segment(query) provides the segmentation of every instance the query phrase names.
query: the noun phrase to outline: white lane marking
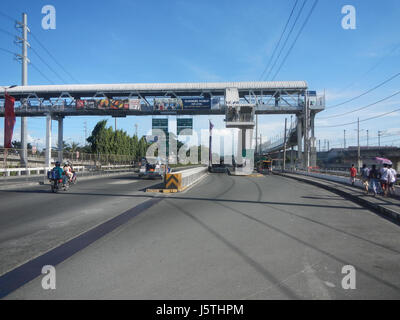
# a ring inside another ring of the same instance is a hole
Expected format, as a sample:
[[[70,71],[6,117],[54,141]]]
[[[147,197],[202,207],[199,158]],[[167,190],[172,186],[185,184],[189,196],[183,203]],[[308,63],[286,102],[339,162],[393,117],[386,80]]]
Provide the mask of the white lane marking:
[[[119,180],[121,181],[116,181],[110,182],[107,184],[128,184],[138,182],[138,180]]]

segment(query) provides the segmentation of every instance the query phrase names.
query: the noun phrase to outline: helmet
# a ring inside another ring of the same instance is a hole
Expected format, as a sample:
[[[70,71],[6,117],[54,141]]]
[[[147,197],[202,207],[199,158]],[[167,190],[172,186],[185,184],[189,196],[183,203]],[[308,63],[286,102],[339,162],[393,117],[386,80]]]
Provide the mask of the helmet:
[[[55,166],[60,166],[60,162],[58,161],[56,161]]]

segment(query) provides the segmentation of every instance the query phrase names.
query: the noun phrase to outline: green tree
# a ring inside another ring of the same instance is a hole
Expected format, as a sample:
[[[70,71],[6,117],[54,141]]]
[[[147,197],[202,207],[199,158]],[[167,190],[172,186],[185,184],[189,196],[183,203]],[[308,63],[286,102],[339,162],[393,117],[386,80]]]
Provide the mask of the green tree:
[[[128,135],[126,131],[122,130],[115,130],[111,127],[107,127],[107,120],[102,120],[97,123],[92,132],[90,137],[86,139],[90,145],[84,147],[88,149],[93,153],[100,154],[129,155],[132,159],[137,160],[144,156],[149,145],[144,137],[139,138],[135,135],[132,137]]]

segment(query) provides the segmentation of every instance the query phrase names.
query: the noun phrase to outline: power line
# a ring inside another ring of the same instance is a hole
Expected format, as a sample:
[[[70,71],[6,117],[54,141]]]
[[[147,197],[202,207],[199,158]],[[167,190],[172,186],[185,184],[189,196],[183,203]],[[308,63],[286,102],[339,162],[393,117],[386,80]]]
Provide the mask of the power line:
[[[44,78],[52,84],[56,84],[44,74],[42,72],[36,65],[31,62],[30,64],[37,72],[41,74],[43,78]]]
[[[319,118],[320,119],[328,119],[332,118],[339,117],[353,113],[367,108],[377,104],[388,99],[389,99],[394,96],[398,94],[400,94],[400,91],[398,91],[393,94],[375,102],[360,108],[347,112],[339,114],[336,114],[331,116]]]
[[[49,64],[45,61],[33,47],[30,48],[32,51],[42,62],[43,63],[60,79],[61,79],[62,82],[67,83],[64,78],[59,75]]]
[[[379,115],[364,119],[360,120],[360,122],[362,122],[378,118],[382,117],[386,115],[391,114],[395,112],[400,111],[400,107],[399,109],[392,110],[392,111],[380,114]],[[353,121],[353,122],[346,123],[338,125],[325,126],[321,126],[325,128],[330,127],[339,127],[353,124],[357,123],[357,121]],[[320,126],[315,126],[318,127],[322,127]]]
[[[7,49],[1,48],[0,49],[1,50],[8,53],[15,55],[16,55],[16,53]]]
[[[46,52],[63,71],[67,74],[77,83],[80,83],[60,64],[57,60],[51,53],[31,31],[30,33],[33,38]],[[65,83],[68,83],[44,60],[34,48],[30,47],[30,48],[49,69],[59,78]],[[5,13],[0,11],[0,15],[1,15],[14,22],[18,21]],[[49,81],[54,84],[55,83],[48,78],[37,68],[33,65],[36,70],[45,78]],[[0,28],[0,31],[9,35],[15,37],[15,35],[8,31]]]
[[[329,106],[326,108],[329,109],[335,108],[337,107],[347,103],[355,100],[369,93],[382,86],[388,82],[392,80],[400,75],[400,72],[392,76],[386,80],[382,82],[376,86],[366,91],[361,94],[343,102],[335,105]]]
[[[287,52],[286,56],[284,58],[281,63],[281,64],[272,79],[273,81],[281,69],[287,58],[294,47],[299,37],[308,21],[312,14],[318,2],[318,0],[315,0],[312,7],[309,12],[309,13],[306,18],[291,46]]]
[[[307,1],[308,0],[304,0],[302,6],[301,6],[293,24],[290,29],[280,50],[272,66],[267,74],[266,78],[268,79],[268,78],[270,74],[274,68],[286,45],[289,38],[292,33],[295,26]]]
[[[15,37],[16,37],[16,35],[4,29],[0,28],[0,31],[10,36]]]
[[[14,22],[16,22],[16,19],[15,19],[8,15],[3,12],[0,11],[0,15],[1,15]]]
[[[274,50],[269,60],[267,65],[261,75],[259,79],[261,81],[265,73],[268,69],[277,50],[280,44],[284,34],[286,30],[290,20],[292,16],[296,6],[297,6],[298,0],[296,0],[294,4],[290,14],[288,18],[284,28],[281,34],[278,42],[274,49]]]
[[[359,77],[362,78],[369,74],[371,72],[379,65],[385,60],[386,56],[383,57],[369,69],[364,73]],[[344,91],[349,89],[350,88],[355,84],[356,84],[357,80],[353,81],[353,82],[342,89],[339,91]],[[399,48],[400,48],[400,43],[399,43],[386,55],[390,55],[394,52]]]
[[[71,73],[66,70],[57,60],[51,53],[40,41],[31,31],[31,35],[33,38],[46,52],[60,68],[74,81],[77,83],[79,83],[79,81],[74,78],[71,74]]]

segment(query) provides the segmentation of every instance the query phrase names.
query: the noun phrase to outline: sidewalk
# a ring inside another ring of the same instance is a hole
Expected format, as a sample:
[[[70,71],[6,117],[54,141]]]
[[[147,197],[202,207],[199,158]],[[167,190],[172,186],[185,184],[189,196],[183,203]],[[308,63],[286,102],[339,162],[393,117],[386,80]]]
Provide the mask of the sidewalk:
[[[278,173],[279,175],[315,185],[333,192],[353,201],[358,203],[363,206],[373,210],[395,222],[400,223],[400,201],[398,198],[377,196],[375,197],[371,195],[366,195],[362,188],[358,186],[353,187],[349,184],[337,181],[328,180],[322,177],[309,176],[301,173]]]

